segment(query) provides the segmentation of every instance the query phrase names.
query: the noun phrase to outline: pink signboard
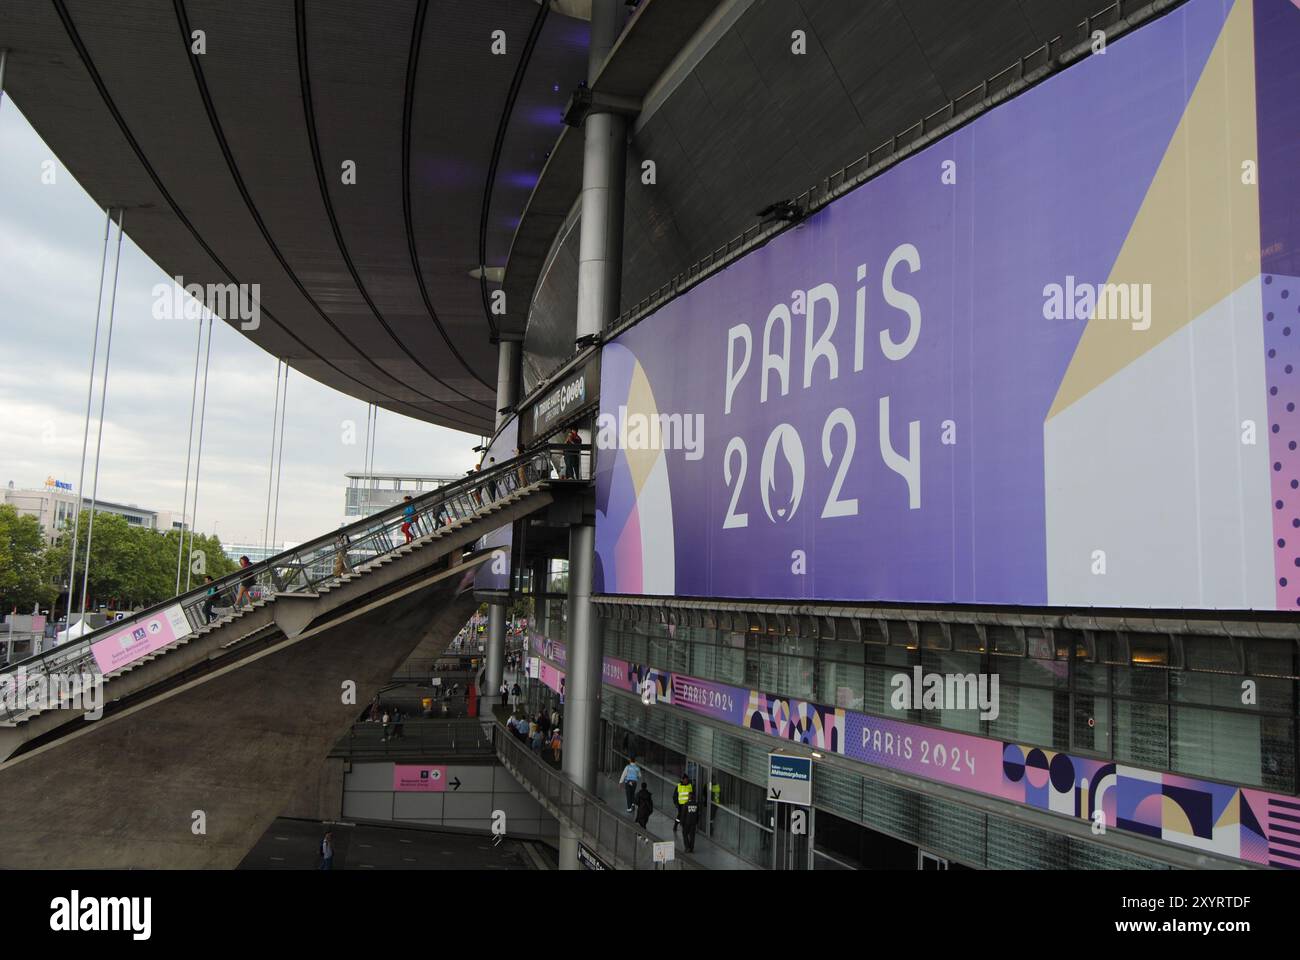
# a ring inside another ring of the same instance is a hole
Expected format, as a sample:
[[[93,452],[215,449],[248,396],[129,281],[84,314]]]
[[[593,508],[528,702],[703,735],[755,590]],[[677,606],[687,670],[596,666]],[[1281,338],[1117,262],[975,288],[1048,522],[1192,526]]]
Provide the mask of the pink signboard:
[[[563,696],[565,691],[566,674],[542,659],[539,663],[539,678],[543,684]]]
[[[393,791],[398,792],[445,792],[447,779],[446,774],[447,770],[446,766],[426,766],[393,764]]]
[[[92,644],[91,650],[101,674],[106,676],[120,670],[125,666],[186,636],[192,631],[180,605],[173,605],[148,618],[135,621],[105,638]]]

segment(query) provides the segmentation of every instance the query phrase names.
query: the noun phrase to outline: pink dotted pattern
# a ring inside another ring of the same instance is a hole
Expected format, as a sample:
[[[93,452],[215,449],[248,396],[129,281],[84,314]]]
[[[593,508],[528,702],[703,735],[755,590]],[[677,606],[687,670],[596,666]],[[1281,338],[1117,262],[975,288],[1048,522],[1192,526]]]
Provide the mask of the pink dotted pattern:
[[[1300,443],[1300,285],[1300,277],[1264,273],[1262,280],[1266,366],[1268,429],[1273,503],[1276,594],[1278,610],[1300,609]]]

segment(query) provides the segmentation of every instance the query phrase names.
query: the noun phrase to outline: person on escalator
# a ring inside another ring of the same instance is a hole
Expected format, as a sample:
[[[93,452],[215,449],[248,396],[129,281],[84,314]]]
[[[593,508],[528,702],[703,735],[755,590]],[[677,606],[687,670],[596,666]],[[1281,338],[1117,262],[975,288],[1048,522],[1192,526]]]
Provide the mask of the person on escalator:
[[[213,609],[217,596],[217,590],[211,575],[205,575],[204,582],[208,587],[202,609],[203,614],[206,622],[211,623],[215,617]]]
[[[251,577],[248,577],[239,581],[235,604],[236,609],[242,609],[245,601],[247,601],[251,607],[252,602],[249,584]],[[240,568],[247,568],[251,566],[251,562],[248,556],[244,555],[239,558]]]
[[[405,503],[403,514],[403,521],[401,525],[401,531],[405,538],[405,542],[409,544],[414,538],[412,527],[415,519],[415,510],[410,494],[403,497]]]

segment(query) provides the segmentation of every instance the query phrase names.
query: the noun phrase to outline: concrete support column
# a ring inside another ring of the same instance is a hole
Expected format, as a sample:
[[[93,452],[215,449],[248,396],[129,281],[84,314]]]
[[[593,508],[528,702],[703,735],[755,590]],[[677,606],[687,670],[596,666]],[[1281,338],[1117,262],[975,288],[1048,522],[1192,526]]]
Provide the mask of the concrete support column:
[[[497,698],[503,677],[505,654],[505,635],[506,609],[503,603],[489,603],[489,624],[486,648],[486,671],[485,682],[487,689],[480,692],[483,697]],[[520,342],[503,340],[498,343],[499,352],[498,373],[496,396],[496,428],[500,428],[507,416],[499,411],[505,407],[514,405],[518,401]]]
[[[564,821],[560,821],[558,835],[559,869],[564,870],[577,870],[581,868],[578,858],[579,835],[566,825]]]
[[[503,604],[494,603],[489,605],[489,619],[486,648],[486,689],[480,693],[486,698],[497,698],[503,677],[505,653],[506,608]]]
[[[595,793],[602,673],[602,645],[591,602],[591,588],[594,551],[594,526],[590,524],[575,524],[570,527],[570,560],[569,573],[566,701],[564,711],[564,747],[562,763],[563,772],[581,788]]]
[[[498,372],[496,394],[497,415],[495,420],[496,428],[500,428],[507,415],[500,412],[503,407],[512,406],[517,403],[520,379],[520,341],[502,341],[498,345]]]
[[[618,114],[593,112],[586,118],[584,132],[584,159],[580,238],[576,339],[603,332],[619,312],[623,231],[624,184],[626,150],[626,120]]]
[[[584,148],[576,338],[601,333],[618,314],[623,241],[624,186],[627,129],[625,116],[593,109],[584,120]],[[626,17],[626,10],[621,0],[593,0],[589,57],[588,82],[592,82],[617,38]]]
[[[618,314],[620,303],[627,126],[625,117],[594,108],[584,120],[584,149],[577,310],[575,340],[604,332]],[[595,793],[602,677],[602,645],[590,599],[594,557],[594,526],[586,522],[569,526],[568,667],[563,725],[564,747],[562,765],[564,774],[582,789]],[[587,83],[593,83],[624,25],[627,10],[622,0],[592,0],[591,34]],[[560,827],[560,868],[577,869],[577,839]]]

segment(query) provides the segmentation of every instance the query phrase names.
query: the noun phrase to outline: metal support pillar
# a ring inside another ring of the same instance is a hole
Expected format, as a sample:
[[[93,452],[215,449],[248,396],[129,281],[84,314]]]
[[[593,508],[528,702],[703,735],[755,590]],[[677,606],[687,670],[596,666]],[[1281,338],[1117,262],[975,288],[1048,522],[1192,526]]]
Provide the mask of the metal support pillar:
[[[505,654],[505,638],[506,608],[504,603],[489,603],[489,624],[486,648],[486,690],[481,692],[484,697],[497,697],[503,678]],[[496,400],[496,426],[499,430],[508,415],[501,412],[503,408],[512,407],[518,400],[520,351],[519,341],[502,341],[498,343],[499,355]]]
[[[518,341],[503,341],[498,343],[498,372],[496,394],[497,412],[494,425],[499,429],[508,415],[501,412],[503,408],[511,407],[517,403],[519,390],[521,345]]]
[[[596,792],[596,773],[602,677],[602,645],[591,602],[591,588],[594,553],[594,526],[586,522],[569,527],[570,566],[569,571],[567,664],[568,668],[563,726],[564,732],[563,772],[580,787],[590,792]]]
[[[624,116],[594,109],[587,114],[584,123],[584,149],[577,314],[575,339],[601,333],[619,313],[624,216],[624,181],[626,161],[626,120]],[[588,84],[593,83],[623,25],[626,12],[622,0],[593,0],[589,55]]]
[[[563,870],[577,870],[581,868],[578,858],[579,835],[561,820],[559,824],[558,836],[559,868]]]
[[[584,156],[579,261],[579,280],[575,339],[602,333],[619,311],[623,231],[624,183],[626,156],[626,119],[618,114],[592,112],[586,119],[584,127]]]
[[[588,113],[584,121],[584,149],[577,308],[575,339],[602,334],[619,312],[624,218],[624,185],[627,129],[625,117],[596,109]],[[602,644],[590,600],[595,541],[594,526],[587,522],[570,525],[567,658],[568,672],[564,716],[562,772],[583,789],[595,793],[602,676]],[[622,0],[592,0],[588,72],[588,84],[593,84],[626,21],[626,9]],[[577,842],[560,826],[560,868],[577,869]]]
[[[488,607],[489,619],[486,649],[486,689],[480,693],[485,699],[498,697],[503,677],[504,663],[506,614],[505,604],[493,603]],[[509,702],[507,697],[503,702]]]

